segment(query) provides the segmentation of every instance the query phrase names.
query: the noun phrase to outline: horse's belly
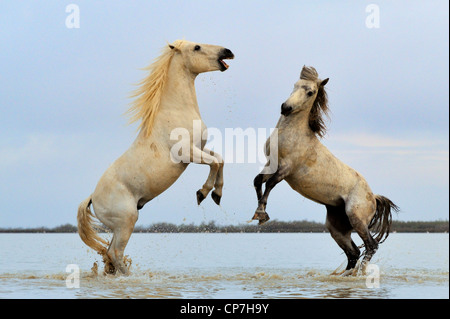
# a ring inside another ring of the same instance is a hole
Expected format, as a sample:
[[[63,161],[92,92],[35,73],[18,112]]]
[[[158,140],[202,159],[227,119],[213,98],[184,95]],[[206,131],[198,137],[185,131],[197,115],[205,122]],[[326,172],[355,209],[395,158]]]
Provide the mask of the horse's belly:
[[[187,167],[187,164],[179,163],[178,164],[174,163],[149,163],[149,165],[141,169],[134,172],[134,176],[128,178],[128,182],[130,191],[139,197],[148,201],[156,197],[165,191],[173,184],[174,184]]]
[[[140,194],[137,200],[137,206],[139,210],[148,202],[154,198],[158,196],[174,184],[184,171],[187,165],[178,165],[178,166],[164,172],[153,172],[148,176],[146,181],[142,184],[146,184],[146,186],[136,191],[136,194]]]
[[[186,163],[176,163],[167,158],[161,157],[157,158],[153,157],[145,157],[133,156],[129,153],[125,153],[111,165],[104,174],[98,183],[95,192],[95,197],[103,202],[105,206],[113,206],[122,200],[135,202],[138,209],[142,208],[144,204],[161,194],[173,184],[185,170],[188,164]]]
[[[305,176],[298,178],[291,176],[286,178],[286,182],[290,185],[292,189],[296,191],[306,198],[323,205],[331,205],[335,206],[342,203],[342,198],[338,189],[334,184],[319,182],[314,181]]]

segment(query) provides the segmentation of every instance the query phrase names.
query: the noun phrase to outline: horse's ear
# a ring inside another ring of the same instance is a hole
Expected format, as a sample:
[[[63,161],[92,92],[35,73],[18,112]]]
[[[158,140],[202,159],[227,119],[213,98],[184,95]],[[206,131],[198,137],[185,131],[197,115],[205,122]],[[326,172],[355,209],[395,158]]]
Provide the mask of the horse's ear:
[[[326,85],[328,83],[329,79],[330,78],[328,78],[324,79],[322,82],[321,80],[320,86],[322,87]]]
[[[300,73],[300,79],[302,79],[302,75],[306,67],[304,64]]]
[[[180,50],[179,46],[174,45],[172,44],[168,44],[169,48],[174,52],[179,52]]]

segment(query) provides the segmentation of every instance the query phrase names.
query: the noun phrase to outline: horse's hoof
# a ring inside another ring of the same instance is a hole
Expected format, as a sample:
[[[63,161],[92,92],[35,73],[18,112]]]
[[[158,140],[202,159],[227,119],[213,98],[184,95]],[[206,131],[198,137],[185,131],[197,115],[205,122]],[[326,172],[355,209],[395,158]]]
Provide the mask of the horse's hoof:
[[[330,275],[331,276],[339,276],[343,274],[345,270],[339,271],[339,272],[337,270],[333,271]]]
[[[129,276],[130,274],[130,272],[127,267],[123,266],[122,267],[121,266],[117,272],[116,271],[116,276]]]
[[[211,196],[214,202],[218,205],[220,205],[221,198],[222,197],[218,195],[213,191],[211,194]]]
[[[199,206],[200,204],[205,198],[205,197],[199,189],[196,194],[197,198],[197,202]]]
[[[259,222],[258,226],[259,225],[262,225],[270,219],[269,215],[266,212],[262,211],[256,211],[252,219],[253,220],[258,220]]]
[[[354,276],[356,271],[353,267],[352,269],[348,269],[339,274],[339,276],[344,277]]]
[[[270,218],[266,213],[266,217],[264,219],[260,219],[258,225],[260,226],[264,224],[265,223],[270,220]]]
[[[115,275],[117,270],[111,262],[107,262],[109,263],[105,263],[104,268],[104,274],[107,275]]]

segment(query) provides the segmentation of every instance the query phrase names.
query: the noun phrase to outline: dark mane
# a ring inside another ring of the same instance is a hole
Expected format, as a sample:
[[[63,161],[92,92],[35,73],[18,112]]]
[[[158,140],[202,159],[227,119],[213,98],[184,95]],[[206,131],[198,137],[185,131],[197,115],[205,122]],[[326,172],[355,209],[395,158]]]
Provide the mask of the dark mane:
[[[318,92],[315,100],[310,112],[309,119],[309,125],[311,129],[317,136],[321,138],[325,135],[326,131],[326,126],[322,116],[328,116],[328,99],[327,94],[325,88],[321,83],[322,81],[318,78],[318,74],[314,67],[306,67],[304,66],[300,75],[300,79],[311,81],[316,81],[318,88]]]

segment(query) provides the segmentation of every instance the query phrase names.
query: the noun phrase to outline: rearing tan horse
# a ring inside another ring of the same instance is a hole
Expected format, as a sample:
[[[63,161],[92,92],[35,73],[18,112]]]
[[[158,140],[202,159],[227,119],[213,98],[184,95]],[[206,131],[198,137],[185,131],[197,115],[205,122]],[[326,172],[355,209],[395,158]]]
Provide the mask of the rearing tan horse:
[[[127,275],[128,270],[123,260],[124,251],[138,218],[138,211],[148,202],[163,192],[173,184],[184,171],[189,163],[194,162],[210,165],[210,173],[204,185],[197,193],[198,205],[213,188],[212,198],[219,205],[222,194],[223,178],[223,161],[220,155],[204,148],[206,140],[194,140],[194,123],[201,123],[201,136],[205,136],[206,127],[201,118],[196,96],[194,82],[198,74],[215,70],[225,71],[229,66],[222,60],[235,58],[230,50],[220,46],[178,40],[164,48],[162,53],[148,69],[150,73],[141,83],[135,94],[136,99],[130,110],[132,114],[132,121],[140,120],[140,131],[132,146],[108,168],[99,181],[93,193],[79,205],[77,217],[79,234],[84,242],[104,257],[106,271],[112,273],[118,271]],[[114,233],[110,244],[98,235],[93,224],[93,215],[90,209],[91,203],[97,218]],[[173,139],[172,132],[180,128],[189,133],[189,139],[180,141],[190,151],[180,156],[177,148],[172,148],[178,141]]]
[[[348,259],[348,263],[343,275],[352,274],[360,256],[360,251],[351,238],[351,233],[354,229],[364,242],[365,250],[362,266],[367,265],[378,248],[378,244],[384,241],[388,236],[392,218],[391,209],[398,210],[397,206],[385,197],[373,194],[366,180],[356,171],[336,158],[318,139],[324,135],[326,129],[322,116],[327,114],[328,108],[328,102],[325,88],[328,78],[322,81],[318,77],[317,71],[312,67],[303,67],[299,80],[295,84],[292,94],[282,105],[280,118],[273,134],[266,143],[266,152],[268,159],[268,164],[254,180],[258,201],[258,207],[253,217],[260,225],[270,219],[266,211],[267,200],[270,192],[277,183],[284,180],[296,191],[305,197],[326,206],[327,212],[326,225],[332,237],[344,251]],[[278,155],[269,154],[269,142],[271,138],[278,138]],[[277,172],[269,172],[269,163],[277,163]],[[262,194],[262,185],[265,181],[267,186]],[[375,240],[372,236],[371,231],[376,233]]]

